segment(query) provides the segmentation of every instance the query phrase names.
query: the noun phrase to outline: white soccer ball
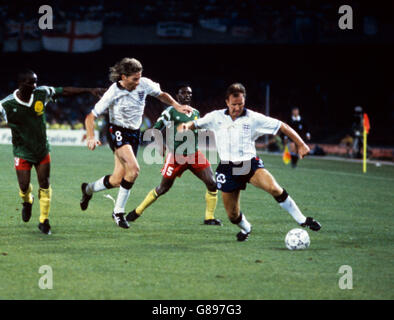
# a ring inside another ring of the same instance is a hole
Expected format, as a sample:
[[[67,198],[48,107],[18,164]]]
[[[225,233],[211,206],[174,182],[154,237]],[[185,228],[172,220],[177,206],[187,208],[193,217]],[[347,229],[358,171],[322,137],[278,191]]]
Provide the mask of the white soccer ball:
[[[291,230],[286,234],[285,241],[286,247],[290,250],[300,250],[308,248],[310,245],[310,240],[309,235],[306,230],[298,228],[296,228]]]

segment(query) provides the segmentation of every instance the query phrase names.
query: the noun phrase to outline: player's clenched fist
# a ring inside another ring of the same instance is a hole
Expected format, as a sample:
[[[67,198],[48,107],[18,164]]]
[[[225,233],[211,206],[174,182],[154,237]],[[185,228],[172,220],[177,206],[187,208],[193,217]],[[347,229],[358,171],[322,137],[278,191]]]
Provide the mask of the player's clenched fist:
[[[95,149],[96,145],[101,145],[101,141],[97,140],[94,138],[89,138],[91,139],[87,139],[87,145],[88,149],[93,150]]]
[[[303,145],[298,146],[298,152],[299,156],[301,159],[310,152],[310,148],[305,144],[301,144]]]

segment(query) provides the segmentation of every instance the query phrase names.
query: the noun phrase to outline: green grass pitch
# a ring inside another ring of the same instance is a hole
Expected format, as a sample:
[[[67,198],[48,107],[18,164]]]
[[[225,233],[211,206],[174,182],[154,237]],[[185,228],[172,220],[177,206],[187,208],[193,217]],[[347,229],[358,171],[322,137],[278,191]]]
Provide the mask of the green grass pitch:
[[[1,172],[0,177],[0,299],[261,299],[394,299],[393,252],[393,211],[394,166],[368,166],[368,173],[363,174],[361,164],[308,158],[300,162],[296,170],[284,165],[280,156],[262,155],[266,166],[293,197],[305,215],[315,217],[323,226],[318,233],[308,230],[311,240],[310,248],[303,251],[290,251],[285,248],[284,240],[286,233],[297,225],[288,213],[281,209],[272,197],[250,185],[241,197],[241,207],[254,228],[248,242],[237,242],[235,236],[239,229],[228,221],[220,196],[215,216],[225,222],[222,227],[203,225],[205,202],[205,187],[191,172],[184,173],[169,192],[145,211],[142,217],[125,230],[116,226],[111,217],[113,202],[104,197],[105,191],[95,194],[87,211],[82,213],[79,206],[81,182],[94,180],[112,171],[114,157],[108,147],[100,147],[94,152],[78,147],[52,147],[51,181],[53,192],[50,220],[53,234],[49,236],[42,235],[37,228],[39,212],[38,200],[34,205],[32,218],[28,224],[21,221],[21,209],[11,147],[2,145],[0,149]],[[141,173],[134,186],[126,208],[131,211],[160,180],[160,165],[147,165],[142,162],[142,148],[139,154]],[[48,264],[53,270],[53,290],[39,289],[39,267]],[[352,266],[353,289],[340,289],[338,283],[343,274],[337,273],[342,265]],[[33,192],[37,200],[37,181],[34,169],[32,175]],[[117,190],[109,190],[108,194],[116,198]]]

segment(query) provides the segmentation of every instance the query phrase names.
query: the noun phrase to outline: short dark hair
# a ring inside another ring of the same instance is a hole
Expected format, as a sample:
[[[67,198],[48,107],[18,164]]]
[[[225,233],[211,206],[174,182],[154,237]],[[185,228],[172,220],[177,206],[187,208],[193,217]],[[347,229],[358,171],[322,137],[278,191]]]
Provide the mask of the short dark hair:
[[[110,71],[109,78],[111,82],[115,82],[121,80],[121,75],[129,76],[134,73],[141,72],[143,69],[142,65],[137,59],[133,58],[123,58],[121,61],[117,62],[114,66],[110,67]]]
[[[23,68],[22,70],[21,68],[17,74],[17,82],[18,84],[24,81],[26,77],[26,75],[35,74],[35,72],[30,69],[26,68]]]
[[[225,98],[226,96],[226,101],[232,94],[234,97],[238,97],[241,92],[246,98],[246,90],[244,86],[240,83],[234,83],[227,88]]]
[[[178,86],[178,92],[177,90],[178,94],[180,90],[184,88],[191,88],[191,86],[186,84],[184,85],[182,85]]]

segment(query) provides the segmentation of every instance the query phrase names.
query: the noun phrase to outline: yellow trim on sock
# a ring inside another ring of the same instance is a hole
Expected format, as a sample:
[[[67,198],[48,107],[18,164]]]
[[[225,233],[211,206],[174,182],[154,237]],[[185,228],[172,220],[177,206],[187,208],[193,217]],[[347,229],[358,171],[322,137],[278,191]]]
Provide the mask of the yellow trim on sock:
[[[40,215],[39,219],[40,223],[43,223],[49,216],[50,206],[52,195],[52,189],[50,185],[48,189],[39,188],[39,193],[40,211]]]
[[[206,203],[205,220],[209,220],[214,219],[214,214],[216,207],[218,198],[217,196],[218,192],[211,192],[208,190],[207,189],[205,196]]]
[[[33,189],[32,184],[29,184],[29,186],[26,192],[24,193],[20,188],[19,191],[19,195],[23,201],[31,204],[33,203],[32,191]]]
[[[149,207],[153,202],[155,202],[158,197],[157,193],[156,193],[155,189],[154,189],[150,191],[145,198],[135,210],[138,215],[141,215],[145,209]]]

